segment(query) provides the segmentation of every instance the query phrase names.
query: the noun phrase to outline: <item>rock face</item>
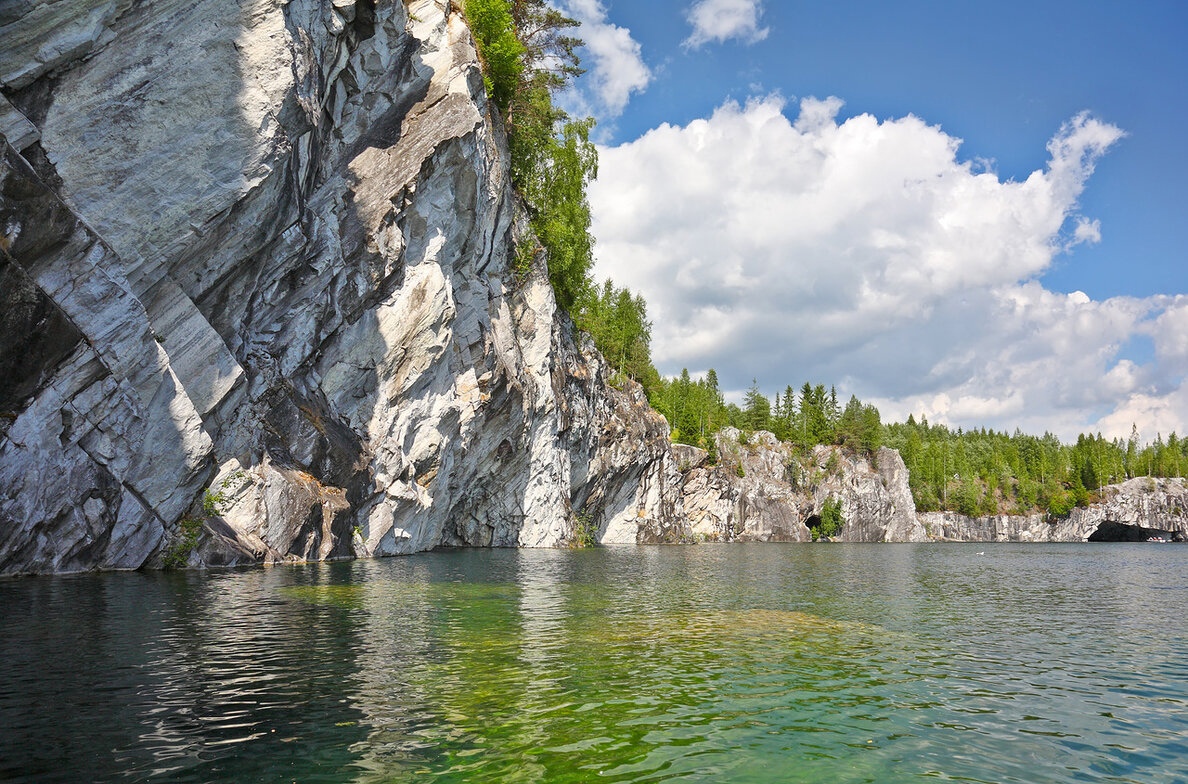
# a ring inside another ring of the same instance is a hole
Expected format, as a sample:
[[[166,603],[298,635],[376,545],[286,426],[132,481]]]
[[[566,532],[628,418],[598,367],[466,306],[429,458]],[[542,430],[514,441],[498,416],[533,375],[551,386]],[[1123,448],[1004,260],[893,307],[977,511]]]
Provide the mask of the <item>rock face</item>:
[[[1188,539],[1188,490],[1183,479],[1134,478],[1124,483],[1103,488],[1101,500],[1085,508],[1075,508],[1067,517],[1050,519],[1040,514],[1021,516],[997,516],[972,518],[951,512],[922,513],[918,517],[931,538],[959,541],[990,542],[1073,542],[1096,541],[1143,541],[1152,536],[1181,540]]]
[[[688,447],[673,450],[681,470],[685,472],[684,507],[692,534],[699,539],[717,541],[811,541],[810,526],[818,524],[824,502],[831,497],[840,502],[844,524],[838,539],[851,542],[924,541],[928,537],[917,520],[907,480],[907,471],[897,451],[880,449],[874,461],[848,454],[836,447],[817,446],[809,457],[800,457],[791,445],[779,443],[773,434],[761,430],[744,438],[738,429],[726,428],[717,433],[718,466],[708,466],[705,452]]]
[[[62,0],[17,4],[0,12],[0,440],[0,574],[159,566],[167,560],[199,565],[409,553],[441,545],[554,546],[573,538],[578,515],[606,541],[671,541],[686,537],[678,468],[667,447],[667,424],[642,402],[639,390],[611,388],[601,359],[556,309],[541,258],[521,277],[507,263],[526,230],[509,186],[505,142],[487,107],[472,41],[460,15],[447,0],[376,4],[368,0],[167,0],[149,5],[123,0]]]

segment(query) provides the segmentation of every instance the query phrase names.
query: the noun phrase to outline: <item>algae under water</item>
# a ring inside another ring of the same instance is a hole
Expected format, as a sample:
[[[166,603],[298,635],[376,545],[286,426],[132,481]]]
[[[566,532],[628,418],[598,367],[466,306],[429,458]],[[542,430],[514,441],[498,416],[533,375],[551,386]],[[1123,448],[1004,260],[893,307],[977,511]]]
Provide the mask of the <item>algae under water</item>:
[[[591,781],[892,782],[934,779],[985,782],[1168,782],[1188,780],[1188,583],[1181,548],[1134,545],[934,545],[719,545],[555,551],[465,550],[382,560],[236,571],[112,574],[1,581],[0,779],[17,781],[584,782]]]

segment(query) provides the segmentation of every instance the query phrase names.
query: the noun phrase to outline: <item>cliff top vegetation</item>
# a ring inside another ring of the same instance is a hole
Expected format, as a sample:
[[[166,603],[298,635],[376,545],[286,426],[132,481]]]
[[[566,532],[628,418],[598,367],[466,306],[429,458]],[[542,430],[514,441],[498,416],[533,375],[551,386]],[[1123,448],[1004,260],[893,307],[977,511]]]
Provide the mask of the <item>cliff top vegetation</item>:
[[[918,511],[954,510],[970,516],[1042,512],[1055,517],[1066,515],[1075,507],[1088,505],[1102,487],[1136,477],[1188,477],[1188,441],[1172,433],[1143,444],[1136,428],[1128,440],[1107,440],[1099,434],[1081,434],[1075,444],[1066,444],[1050,433],[1039,436],[982,429],[956,430],[909,416],[906,422],[883,424],[878,409],[852,395],[843,407],[835,387],[805,383],[796,391],[791,385],[771,400],[754,383],[744,396],[743,406],[725,402],[713,369],[696,379],[685,370],[678,377],[659,380],[652,403],[669,420],[674,440],[714,451],[713,433],[728,425],[745,431],[764,430],[807,451],[819,444],[833,444],[860,453],[872,454],[882,445],[898,450],[909,468],[911,489]]]
[[[770,401],[754,383],[740,405],[725,402],[713,370],[695,380],[685,371],[677,378],[661,379],[650,358],[651,325],[643,298],[607,280],[600,285],[593,279],[593,245],[587,186],[598,174],[597,150],[590,140],[593,119],[574,119],[554,104],[553,96],[582,71],[577,53],[583,41],[569,34],[578,24],[543,0],[465,0],[463,8],[476,41],[488,97],[502,118],[508,135],[512,183],[525,202],[533,231],[547,255],[549,278],[559,304],[593,340],[616,373],[641,381],[653,406],[669,419],[674,440],[714,450],[713,433],[728,424],[744,431],[769,430],[779,439],[807,449],[827,443],[871,455],[883,445],[899,450],[908,466],[915,503],[920,511],[947,509],[971,515],[1041,511],[1057,517],[1088,503],[1102,486],[1136,476],[1184,476],[1188,469],[1188,442],[1173,434],[1140,446],[1137,431],[1126,441],[1107,441],[1099,435],[1080,435],[1075,445],[1064,444],[1051,434],[1040,436],[947,428],[910,417],[906,423],[883,424],[878,409],[851,396],[843,407],[835,388],[805,383],[797,390],[790,386]]]
[[[591,333],[597,347],[618,374],[641,382],[651,397],[659,380],[650,358],[650,327],[643,298],[606,280],[600,287],[592,278],[593,246],[587,185],[597,174],[597,150],[590,140],[593,118],[574,119],[554,104],[553,96],[582,71],[576,51],[583,41],[567,33],[578,24],[542,0],[466,0],[463,7],[476,41],[488,97],[503,119],[508,137],[512,183],[525,202],[532,230],[547,254],[548,275],[558,304],[570,314],[579,328]],[[532,259],[531,249],[520,258]]]

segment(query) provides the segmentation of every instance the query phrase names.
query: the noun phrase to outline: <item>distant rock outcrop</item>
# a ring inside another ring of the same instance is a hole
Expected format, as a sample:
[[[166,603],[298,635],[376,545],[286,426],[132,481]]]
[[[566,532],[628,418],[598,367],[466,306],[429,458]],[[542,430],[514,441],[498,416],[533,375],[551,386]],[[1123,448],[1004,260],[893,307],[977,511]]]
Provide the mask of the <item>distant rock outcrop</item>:
[[[840,502],[844,526],[837,539],[854,542],[923,541],[928,537],[916,519],[905,467],[898,452],[881,448],[872,459],[850,454],[837,447],[817,446],[810,455],[801,456],[792,445],[778,442],[773,434],[761,431],[745,436],[735,428],[725,428],[717,434],[718,465],[709,466],[703,451],[685,447],[673,450],[684,474],[684,508],[692,535],[699,539],[717,541],[811,541],[810,527],[818,522],[824,502],[831,497]]]
[[[1181,540],[1188,539],[1188,490],[1183,479],[1135,478],[1120,484],[1102,488],[1099,500],[1084,508],[1075,508],[1065,517],[1050,518],[1044,515],[968,517],[952,512],[921,513],[918,517],[931,538],[958,541],[993,542],[1074,542],[1097,541],[1144,541],[1153,537]]]

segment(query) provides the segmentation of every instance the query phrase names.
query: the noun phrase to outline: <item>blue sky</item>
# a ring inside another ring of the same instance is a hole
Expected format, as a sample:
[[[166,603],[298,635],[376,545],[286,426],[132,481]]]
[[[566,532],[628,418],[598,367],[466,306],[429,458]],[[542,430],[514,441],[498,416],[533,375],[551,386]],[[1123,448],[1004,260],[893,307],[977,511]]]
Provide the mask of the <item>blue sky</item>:
[[[1135,422],[1144,438],[1188,429],[1188,272],[1179,225],[1188,213],[1188,100],[1188,4],[1176,2],[777,2],[773,0],[565,0],[588,44],[585,75],[568,103],[600,120],[601,174],[591,191],[599,273],[645,294],[655,323],[653,354],[664,374],[715,367],[727,388],[742,390],[756,377],[768,393],[808,380],[832,384],[879,404],[887,419],[921,412],[954,425],[1054,431],[1067,439],[1084,430],[1124,436]]]

